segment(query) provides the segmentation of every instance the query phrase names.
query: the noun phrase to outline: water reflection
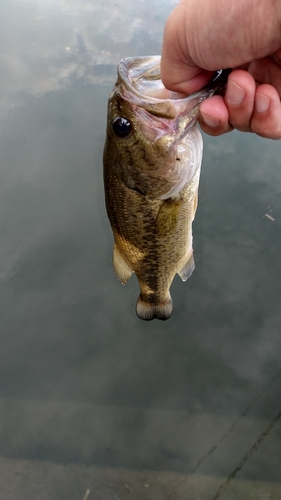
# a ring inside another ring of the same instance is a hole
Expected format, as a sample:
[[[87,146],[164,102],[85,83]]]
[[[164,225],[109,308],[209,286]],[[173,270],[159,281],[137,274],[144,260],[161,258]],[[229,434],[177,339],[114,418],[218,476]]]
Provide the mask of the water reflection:
[[[2,49],[0,59],[3,74],[0,84],[1,106],[10,105],[20,100],[26,94],[38,95],[64,88],[76,79],[96,83],[112,82],[116,64],[123,56],[148,53],[152,47],[159,53],[161,49],[161,43],[164,21],[176,0],[146,2],[142,0],[133,3],[108,0],[105,4],[100,1],[84,2],[62,0],[57,2],[51,0],[11,2],[3,0],[0,24],[0,40]],[[146,28],[149,17],[149,30]],[[120,18],[120,8],[122,13]]]
[[[204,137],[205,150],[199,204],[194,230],[196,270],[187,284],[175,279],[172,291],[176,310],[168,323],[144,323],[135,318],[136,279],[124,287],[116,280],[111,264],[112,237],[104,209],[101,160],[104,137],[107,96],[115,79],[115,64],[122,56],[160,53],[163,24],[174,2],[140,1],[132,3],[110,2],[33,1],[2,2],[0,39],[2,48],[0,163],[1,172],[0,321],[0,399],[2,488],[8,498],[59,498],[82,498],[88,487],[94,499],[191,499],[234,498],[281,498],[280,477],[280,399],[280,224],[281,218],[280,185],[280,142],[266,141],[250,135],[236,133],[217,139]],[[226,482],[235,470],[235,480]]]

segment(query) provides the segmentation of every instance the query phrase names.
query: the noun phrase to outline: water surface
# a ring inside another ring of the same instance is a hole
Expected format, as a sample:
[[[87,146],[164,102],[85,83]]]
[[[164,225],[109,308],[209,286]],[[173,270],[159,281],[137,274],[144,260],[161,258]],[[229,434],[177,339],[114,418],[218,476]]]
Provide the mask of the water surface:
[[[175,306],[173,316],[168,322],[141,322],[134,312],[139,287],[134,276],[124,288],[116,278],[111,264],[112,236],[104,206],[102,178],[102,153],[105,131],[107,97],[116,79],[116,64],[122,56],[160,54],[164,23],[175,2],[167,0],[87,2],[74,1],[2,0],[0,26],[1,55],[0,104],[0,239],[0,426],[1,499],[82,499],[88,488],[90,500],[144,499],[163,500],[281,499],[280,470],[281,311],[280,307],[281,143],[235,132],[219,138],[204,137],[204,154],[197,215],[194,225],[195,272],[185,284],[177,277],[171,287]]]

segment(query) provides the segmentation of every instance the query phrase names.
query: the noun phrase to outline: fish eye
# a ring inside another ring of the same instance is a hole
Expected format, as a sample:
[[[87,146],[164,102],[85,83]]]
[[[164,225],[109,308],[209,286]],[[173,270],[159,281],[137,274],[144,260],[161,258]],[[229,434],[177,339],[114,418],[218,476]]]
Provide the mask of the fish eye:
[[[117,117],[113,120],[112,125],[113,132],[119,137],[121,138],[125,137],[129,135],[132,129],[132,125],[131,125],[130,121],[123,117]]]

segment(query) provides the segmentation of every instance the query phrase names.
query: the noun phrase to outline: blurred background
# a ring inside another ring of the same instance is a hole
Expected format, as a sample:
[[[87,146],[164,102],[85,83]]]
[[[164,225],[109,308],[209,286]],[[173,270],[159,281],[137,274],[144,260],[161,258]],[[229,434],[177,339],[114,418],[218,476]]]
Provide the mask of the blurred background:
[[[2,0],[0,26],[0,353],[0,499],[94,500],[250,500],[281,499],[280,469],[281,465],[281,310],[280,306],[281,236],[281,143],[235,132],[216,139],[204,135],[204,152],[197,214],[193,227],[196,270],[185,284],[177,276],[171,288],[175,311],[169,322],[143,322],[134,315],[139,286],[134,275],[124,288],[115,276],[111,261],[113,240],[104,205],[102,177],[102,150],[105,136],[107,97],[116,79],[116,63],[125,56],[160,54],[164,24],[176,2],[172,0],[141,0],[126,2],[119,0]]]

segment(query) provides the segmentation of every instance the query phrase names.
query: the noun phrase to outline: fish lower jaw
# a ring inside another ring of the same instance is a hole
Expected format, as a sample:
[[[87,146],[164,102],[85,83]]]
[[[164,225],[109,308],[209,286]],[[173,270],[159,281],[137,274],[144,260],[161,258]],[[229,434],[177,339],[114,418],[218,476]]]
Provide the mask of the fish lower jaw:
[[[172,314],[173,310],[173,302],[169,293],[168,297],[163,301],[156,301],[151,299],[154,297],[143,295],[145,294],[140,294],[137,302],[136,309],[137,316],[141,319],[147,321],[154,320],[152,319],[166,320],[170,318]]]

